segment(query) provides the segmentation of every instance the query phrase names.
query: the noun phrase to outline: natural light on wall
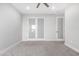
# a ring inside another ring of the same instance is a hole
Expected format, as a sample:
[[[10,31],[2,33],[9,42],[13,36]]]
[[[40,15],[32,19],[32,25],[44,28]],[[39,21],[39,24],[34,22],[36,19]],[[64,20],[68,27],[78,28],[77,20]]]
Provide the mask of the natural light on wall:
[[[52,6],[52,10],[56,9],[55,8],[55,6]]]
[[[28,6],[26,6],[26,10],[30,10],[30,7]]]

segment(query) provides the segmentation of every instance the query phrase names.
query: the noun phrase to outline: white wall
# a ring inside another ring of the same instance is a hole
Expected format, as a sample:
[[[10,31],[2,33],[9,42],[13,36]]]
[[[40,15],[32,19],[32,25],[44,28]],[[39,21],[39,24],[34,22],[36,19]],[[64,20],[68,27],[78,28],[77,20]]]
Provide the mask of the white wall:
[[[77,51],[79,51],[79,4],[75,4],[73,5],[66,10],[65,13],[65,44],[69,46]]]
[[[54,15],[25,15],[23,19],[23,41],[26,41],[28,36],[28,25],[27,20],[28,22],[27,17],[34,17],[32,16],[41,17],[45,17],[44,24],[45,28],[44,26],[44,36],[45,40],[56,40],[56,16]]]
[[[7,4],[0,4],[0,50],[1,52],[6,48],[15,43],[21,40],[21,24],[22,26],[21,22],[21,18],[19,14],[20,13],[16,13],[18,12],[13,8],[12,7],[11,5]]]
[[[45,15],[44,26],[44,36],[46,40],[56,40],[56,16],[54,15],[47,15],[46,17]]]

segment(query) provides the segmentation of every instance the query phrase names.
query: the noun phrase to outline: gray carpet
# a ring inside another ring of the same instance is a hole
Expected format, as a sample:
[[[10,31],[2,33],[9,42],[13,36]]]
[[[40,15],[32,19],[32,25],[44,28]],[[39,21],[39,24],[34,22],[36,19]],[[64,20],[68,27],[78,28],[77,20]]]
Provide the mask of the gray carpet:
[[[46,41],[41,41],[37,42],[39,41],[35,41],[31,42],[29,41],[27,42],[22,42],[14,47],[5,52],[2,56],[78,56],[79,54],[79,53],[76,52],[69,48],[64,45],[64,42],[60,42]]]

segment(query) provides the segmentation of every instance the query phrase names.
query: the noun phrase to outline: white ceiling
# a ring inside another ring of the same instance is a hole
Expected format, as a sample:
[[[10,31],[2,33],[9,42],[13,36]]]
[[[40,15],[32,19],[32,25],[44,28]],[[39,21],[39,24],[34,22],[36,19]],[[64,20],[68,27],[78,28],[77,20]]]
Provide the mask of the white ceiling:
[[[11,5],[17,9],[17,10],[23,14],[64,14],[65,9],[70,5],[66,3],[48,3],[50,7],[48,8],[43,4],[41,2],[41,4],[38,9],[37,7],[36,9],[37,3],[14,3]],[[26,8],[28,5],[30,8],[28,11]],[[52,6],[56,7],[54,8],[56,9],[52,9]]]

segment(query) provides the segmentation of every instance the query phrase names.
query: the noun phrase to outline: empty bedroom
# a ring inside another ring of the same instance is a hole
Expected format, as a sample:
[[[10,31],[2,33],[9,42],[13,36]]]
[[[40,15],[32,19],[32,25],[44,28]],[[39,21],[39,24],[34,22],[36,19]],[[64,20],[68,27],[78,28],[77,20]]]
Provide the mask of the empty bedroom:
[[[79,39],[78,41],[79,37],[79,3],[54,3],[50,2],[52,3],[0,3],[0,56],[79,56]]]

